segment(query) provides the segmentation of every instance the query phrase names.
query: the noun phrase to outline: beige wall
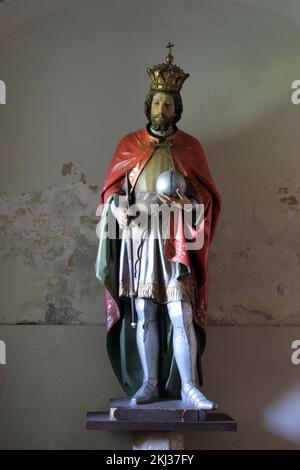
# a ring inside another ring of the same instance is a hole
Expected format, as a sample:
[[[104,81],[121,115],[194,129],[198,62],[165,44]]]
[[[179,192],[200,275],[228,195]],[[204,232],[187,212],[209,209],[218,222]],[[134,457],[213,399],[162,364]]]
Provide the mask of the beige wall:
[[[174,61],[191,74],[183,89],[184,113],[179,127],[197,137],[203,145],[218,188],[223,198],[223,213],[210,254],[210,290],[209,317],[211,325],[236,325],[228,330],[232,336],[243,330],[249,342],[253,342],[253,327],[261,336],[268,332],[269,344],[276,348],[286,325],[291,333],[300,322],[298,287],[300,255],[299,236],[299,107],[291,105],[291,82],[299,77],[300,6],[298,1],[261,0],[243,1],[200,0],[152,2],[139,1],[39,0],[8,0],[0,6],[0,80],[5,80],[7,87],[7,104],[0,107],[0,340],[9,331],[8,348],[18,350],[22,341],[47,330],[47,338],[56,338],[56,324],[66,324],[65,337],[58,336],[66,348],[71,345],[78,325],[87,334],[81,338],[83,348],[88,347],[89,334],[101,337],[104,318],[102,289],[93,275],[97,241],[95,233],[96,211],[99,189],[115,146],[121,136],[144,125],[143,102],[148,89],[147,67],[163,60],[166,52],[164,45],[169,41],[175,41]],[[226,447],[276,446],[278,442],[263,432],[259,441],[251,435],[259,430],[259,425],[250,428],[245,426],[243,433],[215,442]],[[98,373],[111,378],[112,373],[108,361],[98,366],[96,357],[89,386],[92,393],[101,395]],[[269,365],[268,382],[261,392],[264,405],[269,403],[269,385],[283,376],[286,364],[284,360],[280,366]],[[2,404],[14,403],[15,390],[24,380],[22,367],[13,381],[2,382],[8,393],[0,395]],[[219,401],[241,421],[251,414],[241,403],[236,409],[221,391]],[[227,380],[243,376],[243,364],[239,363],[236,369],[226,368]],[[218,386],[219,366],[212,362],[206,375],[217,378],[213,388]],[[62,368],[61,388],[69,390],[63,371],[63,360],[58,354],[56,366]],[[29,376],[42,373],[40,363],[29,363]],[[238,379],[235,390],[242,394],[248,393],[248,386]],[[231,345],[220,335],[218,344],[221,351]],[[276,350],[277,359],[288,352],[290,344]],[[250,365],[253,360],[253,349],[247,348],[244,354]],[[17,446],[34,445],[35,439],[30,442],[18,437]],[[9,360],[0,372],[12,373]],[[37,381],[28,382],[28,391],[34,392]],[[9,441],[2,435],[2,445],[13,445],[13,436]],[[47,399],[50,407],[55,405],[52,393]],[[216,438],[210,436],[206,446],[213,446]],[[279,441],[280,446],[292,446],[291,441]],[[17,431],[11,423],[11,437]],[[36,408],[42,428],[44,421]],[[50,368],[48,355],[44,360]],[[90,407],[87,400],[82,409]],[[27,324],[40,326],[13,326]]]

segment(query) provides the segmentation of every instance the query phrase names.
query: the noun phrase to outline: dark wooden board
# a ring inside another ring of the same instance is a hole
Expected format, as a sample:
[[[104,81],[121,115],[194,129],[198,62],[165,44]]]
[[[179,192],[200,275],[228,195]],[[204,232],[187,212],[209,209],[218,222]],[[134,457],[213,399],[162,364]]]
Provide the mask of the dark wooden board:
[[[205,419],[200,421],[129,421],[122,420],[122,421],[111,420],[109,412],[88,412],[86,420],[86,429],[103,430],[121,430],[144,431],[148,430],[157,431],[200,431],[237,431],[237,423],[226,413],[208,412]]]

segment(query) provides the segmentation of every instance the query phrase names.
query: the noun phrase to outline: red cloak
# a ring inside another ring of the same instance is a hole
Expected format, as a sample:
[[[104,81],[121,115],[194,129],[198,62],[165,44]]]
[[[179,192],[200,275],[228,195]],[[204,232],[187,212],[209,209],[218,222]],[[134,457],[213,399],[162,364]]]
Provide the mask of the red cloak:
[[[194,320],[203,330],[206,325],[206,318],[208,291],[208,270],[207,263],[209,247],[213,237],[220,212],[221,204],[221,199],[212,178],[204,152],[198,140],[177,128],[175,133],[166,138],[171,143],[170,152],[176,170],[185,177],[187,184],[187,195],[193,198],[200,204],[204,204],[205,208],[204,217],[204,243],[201,249],[191,251],[187,254],[184,248],[185,242],[183,233],[177,234],[176,239],[166,240],[165,253],[170,260],[181,262],[190,266],[192,272],[194,291]],[[120,192],[125,179],[126,172],[128,172],[130,181],[133,186],[142,170],[155,150],[155,144],[159,142],[159,138],[151,134],[144,128],[127,135],[120,140],[110,164],[108,171],[103,183],[100,198],[100,204],[103,205],[111,194]],[[107,289],[105,289],[106,328],[108,332],[120,318],[120,313],[117,303]],[[182,279],[182,283],[190,281]]]

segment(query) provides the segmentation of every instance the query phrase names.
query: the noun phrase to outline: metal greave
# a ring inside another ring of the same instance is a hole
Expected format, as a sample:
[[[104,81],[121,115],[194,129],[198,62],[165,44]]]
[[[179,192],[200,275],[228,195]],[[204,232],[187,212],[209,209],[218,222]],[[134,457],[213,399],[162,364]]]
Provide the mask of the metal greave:
[[[197,385],[198,379],[196,383],[196,368],[197,348],[197,344],[193,321],[193,313],[191,303],[176,301],[167,304],[169,316],[173,326],[173,349],[182,384],[190,384]]]
[[[144,376],[143,378],[143,382],[149,381],[155,385],[157,384],[158,378],[159,343],[159,338],[157,316],[157,304],[150,299],[136,298],[135,301],[135,306],[138,319],[137,325],[136,340]]]

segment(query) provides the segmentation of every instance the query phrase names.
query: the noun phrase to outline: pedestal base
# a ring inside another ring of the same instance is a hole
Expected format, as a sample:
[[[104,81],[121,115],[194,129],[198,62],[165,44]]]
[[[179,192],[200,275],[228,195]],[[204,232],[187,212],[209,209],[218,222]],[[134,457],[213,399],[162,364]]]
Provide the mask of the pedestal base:
[[[110,412],[87,412],[86,429],[120,430],[133,431],[133,450],[184,450],[184,431],[236,431],[237,427],[237,423],[228,415],[214,411],[194,410],[190,408],[184,408],[181,401],[171,400],[161,400],[151,404],[130,406],[130,399],[117,399],[111,401]]]
[[[184,450],[184,433],[169,432],[147,431],[134,431],[133,434],[133,442],[132,449],[135,450]]]
[[[152,403],[146,404],[132,405],[130,399],[126,398],[124,399],[112,399],[110,402],[110,416],[111,420],[120,421],[132,421],[175,422],[196,422],[205,420],[208,412],[204,410],[197,410],[190,406],[184,405],[181,400],[176,400],[160,399]]]

